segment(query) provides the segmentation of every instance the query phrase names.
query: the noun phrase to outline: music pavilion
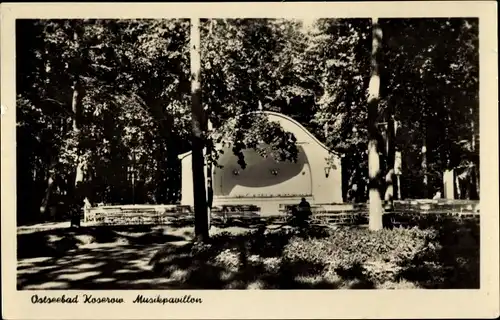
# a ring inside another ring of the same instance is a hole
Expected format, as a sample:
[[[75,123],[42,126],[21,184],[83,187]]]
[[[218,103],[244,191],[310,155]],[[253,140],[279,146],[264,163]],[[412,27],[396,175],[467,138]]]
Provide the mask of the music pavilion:
[[[212,173],[213,189],[213,206],[234,205],[255,205],[259,207],[262,215],[278,213],[280,206],[291,204],[298,204],[303,197],[310,203],[319,205],[338,204],[343,203],[342,190],[341,159],[339,155],[333,153],[310,132],[303,126],[292,118],[279,113],[267,111],[259,111],[267,116],[269,121],[279,123],[284,130],[294,134],[297,140],[298,155],[296,162],[286,161],[278,162],[271,157],[262,157],[254,149],[247,149],[243,151],[247,166],[243,170],[237,162],[237,158],[229,147],[216,144],[215,148],[224,150],[217,163],[223,168],[214,168]],[[182,194],[181,205],[193,206],[192,154],[188,152],[178,156],[182,165]]]

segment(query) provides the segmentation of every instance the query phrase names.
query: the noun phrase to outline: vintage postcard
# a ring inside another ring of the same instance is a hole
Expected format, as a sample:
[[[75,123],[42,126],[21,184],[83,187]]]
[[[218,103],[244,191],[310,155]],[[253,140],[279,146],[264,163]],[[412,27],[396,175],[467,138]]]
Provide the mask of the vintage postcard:
[[[498,98],[497,5],[493,1],[411,2],[209,3],[2,3],[1,8],[2,317],[8,319],[187,319],[290,318],[299,319],[362,318],[494,318],[499,316]]]

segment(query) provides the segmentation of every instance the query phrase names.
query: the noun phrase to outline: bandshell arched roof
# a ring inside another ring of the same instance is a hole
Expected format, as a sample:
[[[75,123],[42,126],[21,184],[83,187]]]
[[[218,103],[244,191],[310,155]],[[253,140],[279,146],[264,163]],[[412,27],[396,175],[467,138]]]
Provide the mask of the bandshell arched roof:
[[[307,142],[312,141],[317,144],[323,148],[327,151],[335,155],[338,155],[338,153],[331,150],[308,130],[301,124],[297,121],[290,117],[281,113],[270,111],[256,111],[256,113],[262,113],[267,115],[269,121],[278,122],[282,126],[284,130],[292,133],[295,135],[298,144]],[[182,160],[182,159],[191,154],[191,151],[185,153],[178,156],[178,158]]]

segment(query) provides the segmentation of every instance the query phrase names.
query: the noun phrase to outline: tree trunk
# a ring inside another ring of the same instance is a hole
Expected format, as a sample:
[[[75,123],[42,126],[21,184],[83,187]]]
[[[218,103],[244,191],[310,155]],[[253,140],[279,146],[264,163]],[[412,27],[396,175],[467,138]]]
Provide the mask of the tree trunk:
[[[210,229],[211,223],[211,216],[213,204],[213,165],[211,161],[213,155],[214,149],[213,144],[211,141],[207,141],[206,146],[207,144],[207,146],[206,150],[210,157],[210,161],[207,164],[207,196],[208,218],[208,229]],[[207,118],[207,128],[210,132],[212,130],[212,126],[209,120]]]
[[[55,183],[55,170],[52,165],[49,170],[48,174],[47,185],[44,197],[43,196],[42,202],[40,207],[40,211],[41,215],[44,215],[47,211],[47,209],[49,205]]]
[[[403,198],[401,192],[401,182],[400,175],[395,176],[397,177],[396,182],[397,191],[397,195],[396,199],[398,200],[402,200]]]
[[[470,200],[479,200],[478,185],[479,187],[479,176],[478,171],[479,165],[477,161],[473,161],[473,166],[471,169],[471,174],[470,181],[471,179],[470,189],[471,187],[470,194]],[[470,107],[471,119],[471,129],[472,133],[471,148],[472,154],[475,155],[476,149],[476,135],[474,113],[474,109]],[[475,156],[474,159],[476,159]]]
[[[213,203],[213,185],[212,172],[213,172],[211,163],[208,163],[207,166],[207,208],[208,212],[207,215],[208,217],[207,228],[210,229],[211,219],[211,215]]]
[[[386,187],[384,199],[385,203],[385,211],[392,211],[394,206],[393,199],[394,201],[395,173],[394,169],[395,163],[395,139],[394,112],[392,104],[391,104],[388,111],[387,118],[387,132],[386,136],[387,142],[386,148],[387,160]]]
[[[74,205],[73,210],[74,210],[71,221],[71,226],[80,227],[80,208],[83,204],[84,192],[83,193],[84,175],[84,170],[86,166],[84,158],[80,154],[79,146],[77,152],[79,153],[76,166],[75,186],[73,195]],[[73,114],[73,130],[74,136],[77,141],[77,145],[79,145],[81,129],[81,105],[82,99],[81,86],[79,76],[76,76],[73,86],[72,108]]]
[[[368,145],[369,187],[369,229],[375,231],[383,228],[382,219],[383,211],[381,197],[381,178],[380,161],[378,139],[379,134],[377,127],[378,111],[380,88],[379,51],[381,45],[382,35],[382,31],[377,18],[372,18],[372,35],[371,72],[371,76],[368,89],[369,93],[368,102],[368,127],[369,141]]]
[[[427,153],[427,131],[429,121],[428,116],[428,112],[426,102],[423,102],[422,111],[422,147],[421,152],[422,156],[421,161],[421,168],[423,177],[422,184],[422,196],[425,200],[429,198],[428,164]]]
[[[190,32],[191,40],[190,56],[191,60],[191,89],[192,103],[191,108],[192,116],[192,168],[194,200],[195,224],[195,232],[196,240],[203,242],[207,241],[209,237],[208,230],[208,217],[206,196],[204,164],[204,123],[205,125],[204,113],[201,102],[201,66],[200,43],[200,30],[199,19],[191,19],[191,28]]]
[[[427,148],[424,136],[424,140],[421,152],[422,152],[422,160],[421,164],[423,175],[423,185],[422,189],[423,193],[423,198],[425,199],[429,198],[429,193],[428,176],[427,155]]]
[[[86,167],[85,159],[82,157],[80,148],[81,132],[82,102],[83,95],[82,90],[82,86],[80,76],[82,65],[81,57],[76,56],[73,62],[72,71],[74,76],[72,101],[73,125],[73,133],[76,140],[78,157],[76,167],[75,186],[73,196],[73,200],[71,226],[78,227],[80,226],[80,210],[83,206],[84,194],[83,195],[84,171]],[[79,43],[78,25],[75,24],[74,38],[73,39],[77,46],[78,51]]]

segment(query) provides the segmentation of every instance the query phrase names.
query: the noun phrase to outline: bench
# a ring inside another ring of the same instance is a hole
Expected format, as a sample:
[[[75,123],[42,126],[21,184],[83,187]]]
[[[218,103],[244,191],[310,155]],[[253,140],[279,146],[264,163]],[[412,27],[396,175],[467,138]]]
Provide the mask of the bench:
[[[212,213],[216,218],[221,218],[224,224],[231,218],[260,218],[260,212],[261,208],[257,206],[253,205],[223,205],[221,206],[217,206],[212,208]]]
[[[140,209],[136,208],[130,209],[129,208],[123,209],[118,210],[112,210],[115,212],[105,212],[104,215],[105,215],[103,223],[107,225],[122,224],[152,224],[161,222],[162,215],[158,213],[155,209]]]

